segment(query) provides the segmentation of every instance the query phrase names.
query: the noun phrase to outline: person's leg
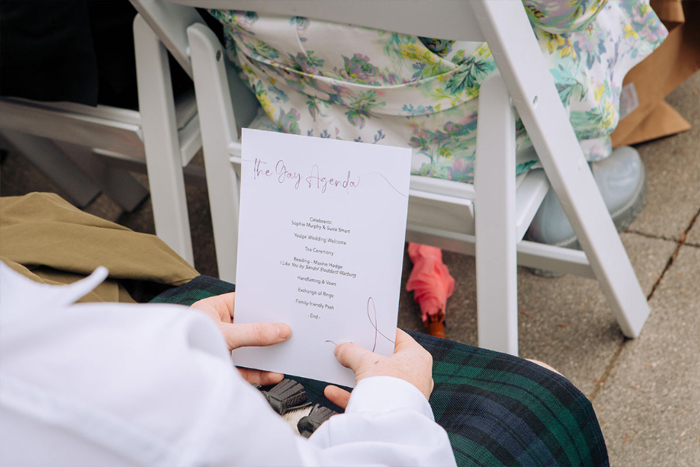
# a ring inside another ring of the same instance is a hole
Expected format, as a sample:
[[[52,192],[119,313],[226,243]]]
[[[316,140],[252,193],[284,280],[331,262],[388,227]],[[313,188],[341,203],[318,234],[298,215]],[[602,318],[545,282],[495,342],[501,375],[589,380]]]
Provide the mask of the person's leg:
[[[184,285],[172,288],[160,294],[150,301],[153,303],[171,303],[189,306],[202,299],[231,292],[235,292],[235,285],[209,276],[201,275]]]
[[[646,199],[647,179],[644,163],[636,150],[631,147],[621,147],[612,151],[611,156],[590,163],[593,175],[607,208],[618,231],[626,229],[641,213]],[[527,240],[575,249],[580,249],[578,241],[571,225],[554,191],[551,188],[537,212],[525,236]]]
[[[458,465],[464,466],[479,465],[554,465],[609,466],[607,450],[596,415],[589,400],[566,378],[538,363],[510,355],[470,346],[424,334],[409,332],[412,336],[432,354],[434,360],[433,375],[435,385],[430,401],[436,421],[447,431]],[[312,401],[341,411],[323,396],[323,389],[327,383],[293,377],[303,384]]]
[[[590,402],[573,384],[561,375],[525,359],[424,335],[413,335],[434,357],[433,375],[435,387],[430,400],[436,419],[448,432],[459,465],[608,465],[608,459],[606,447],[597,419]]]
[[[521,358],[426,335],[410,332],[412,336],[432,354],[434,360],[433,375],[435,385],[430,401],[436,421],[448,432],[458,465],[561,465],[602,466],[609,465],[607,451],[597,418],[590,402],[572,383],[562,376],[538,364]],[[210,277],[200,276],[184,286],[170,289],[152,301],[190,305],[200,299],[236,290],[234,285]],[[311,401],[342,412],[322,395],[327,383],[291,376],[303,385]]]

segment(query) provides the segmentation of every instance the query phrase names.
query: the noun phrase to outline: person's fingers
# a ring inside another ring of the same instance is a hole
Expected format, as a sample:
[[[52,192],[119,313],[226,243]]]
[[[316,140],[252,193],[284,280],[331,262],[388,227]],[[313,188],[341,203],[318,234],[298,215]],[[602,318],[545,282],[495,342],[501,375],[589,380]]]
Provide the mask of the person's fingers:
[[[235,292],[230,292],[232,293],[227,293],[220,296],[224,306],[232,321],[233,321],[234,312],[235,304]]]
[[[350,392],[333,385],[327,385],[324,390],[324,395],[333,403],[343,409],[346,409],[350,398]]]
[[[409,349],[417,347],[421,347],[408,333],[398,328],[397,329],[395,345],[395,353]]]
[[[360,367],[363,361],[367,356],[373,354],[359,345],[351,343],[340,343],[335,348],[335,357],[343,366],[352,370],[357,374]],[[376,358],[379,358],[378,354]]]
[[[405,380],[414,386],[424,394],[426,398],[430,397],[434,384],[432,377],[432,355],[406,333],[397,328],[395,350],[393,355],[386,357],[369,351],[358,345],[350,343],[342,343],[336,346],[335,351],[336,359],[344,366],[350,369],[355,373],[356,381],[375,376],[390,376]],[[330,398],[337,394],[331,389]]]
[[[235,292],[233,292],[215,296],[209,297],[198,301],[191,305],[191,307],[203,311],[218,323],[219,321],[231,323],[233,320],[235,296]]]
[[[265,371],[252,369],[242,368],[238,368],[239,372],[244,379],[251,384],[256,383],[262,386],[266,386],[276,384],[282,381],[284,375],[280,373],[269,372]]]
[[[267,346],[277,344],[286,341],[290,337],[292,332],[290,327],[286,324],[282,323],[255,323],[241,324],[221,323],[220,327],[224,335],[228,347],[232,350],[240,347],[249,346]]]
[[[405,352],[410,353],[415,356],[416,359],[420,359],[426,362],[432,367],[432,355],[409,335],[405,332],[397,328],[395,352],[393,353]]]

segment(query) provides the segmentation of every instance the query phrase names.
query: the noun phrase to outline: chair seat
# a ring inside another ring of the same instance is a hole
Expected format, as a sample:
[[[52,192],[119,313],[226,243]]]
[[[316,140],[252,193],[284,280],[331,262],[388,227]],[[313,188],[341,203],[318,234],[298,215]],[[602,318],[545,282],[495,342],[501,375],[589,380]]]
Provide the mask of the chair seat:
[[[17,98],[0,98],[0,127],[9,131],[14,131],[48,139],[91,147],[104,155],[119,155],[145,162],[146,157],[143,145],[141,118],[138,111],[108,106],[99,105],[95,107],[69,102],[43,102]],[[196,101],[194,90],[190,90],[178,97],[175,103],[176,123],[183,145],[183,166],[187,164],[202,144],[197,139],[199,134]]]
[[[442,232],[470,236],[474,236],[474,206],[475,192],[472,184],[420,176],[412,176],[411,180],[407,227],[408,232],[419,232],[427,234],[423,226],[430,226],[430,231],[439,238]],[[516,237],[518,241],[522,239],[535,214],[551,185],[542,169],[535,169],[516,177]],[[247,127],[258,130],[282,132],[260,106],[255,117]],[[237,145],[231,153],[233,164],[240,164],[240,150]],[[464,251],[460,247],[459,252]]]

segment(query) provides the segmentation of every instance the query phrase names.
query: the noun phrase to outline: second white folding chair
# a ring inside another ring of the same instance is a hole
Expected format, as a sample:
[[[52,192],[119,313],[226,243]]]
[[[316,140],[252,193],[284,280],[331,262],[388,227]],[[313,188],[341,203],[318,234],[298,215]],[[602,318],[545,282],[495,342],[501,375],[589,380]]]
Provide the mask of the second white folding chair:
[[[649,313],[648,304],[586,162],[542,56],[520,0],[403,0],[401,16],[396,14],[396,2],[385,0],[353,0],[337,1],[311,0],[176,0],[189,6],[254,11],[258,13],[308,17],[428,37],[473,41],[485,40],[490,46],[500,72],[489,77],[480,88],[475,185],[412,176],[406,239],[476,256],[478,332],[479,346],[517,355],[517,264],[598,279],[623,333],[629,337],[637,337]],[[177,37],[191,62],[201,124],[208,185],[220,278],[235,282],[240,156],[239,128],[248,124],[258,105],[235,75],[215,34],[200,20],[192,19],[193,10],[161,0],[131,0],[144,18],[165,44]],[[560,200],[584,251],[571,250],[523,241],[523,236],[551,183]],[[515,180],[515,106],[545,169]]]

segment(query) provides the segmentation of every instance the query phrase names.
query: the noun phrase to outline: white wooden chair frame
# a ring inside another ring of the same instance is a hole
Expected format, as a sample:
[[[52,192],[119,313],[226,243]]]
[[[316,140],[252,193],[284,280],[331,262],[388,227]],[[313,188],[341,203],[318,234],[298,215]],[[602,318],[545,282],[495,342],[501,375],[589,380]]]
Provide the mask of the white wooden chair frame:
[[[517,355],[517,264],[598,279],[622,331],[628,337],[638,336],[649,314],[648,304],[598,189],[558,95],[520,0],[403,0],[399,14],[396,1],[379,0],[173,0],[188,6],[256,11],[260,13],[310,17],[428,37],[488,42],[500,72],[487,77],[480,90],[475,185],[418,177],[411,178],[407,239],[476,256],[478,332],[479,346]],[[200,119],[220,278],[235,282],[239,192],[240,148],[239,129],[250,121],[250,97],[227,62],[222,46],[209,28],[191,14],[195,10],[161,0],[131,0],[144,18],[166,44],[180,43],[181,60],[191,60]],[[551,183],[570,221],[584,251],[570,250],[521,240]],[[523,179],[515,179],[515,108],[522,119],[546,173],[532,171]]]
[[[135,26],[140,111],[101,105],[96,107],[66,102],[51,103],[12,98],[0,98],[0,134],[7,147],[17,150],[28,158],[63,190],[70,200],[82,208],[101,192],[106,193],[125,210],[131,211],[149,194],[127,171],[148,171],[156,234],[192,265],[194,260],[185,193],[184,176],[198,185],[205,186],[203,169],[187,166],[202,145],[194,92],[186,93],[174,102],[167,51],[142,19]],[[186,59],[186,70],[192,71]]]

